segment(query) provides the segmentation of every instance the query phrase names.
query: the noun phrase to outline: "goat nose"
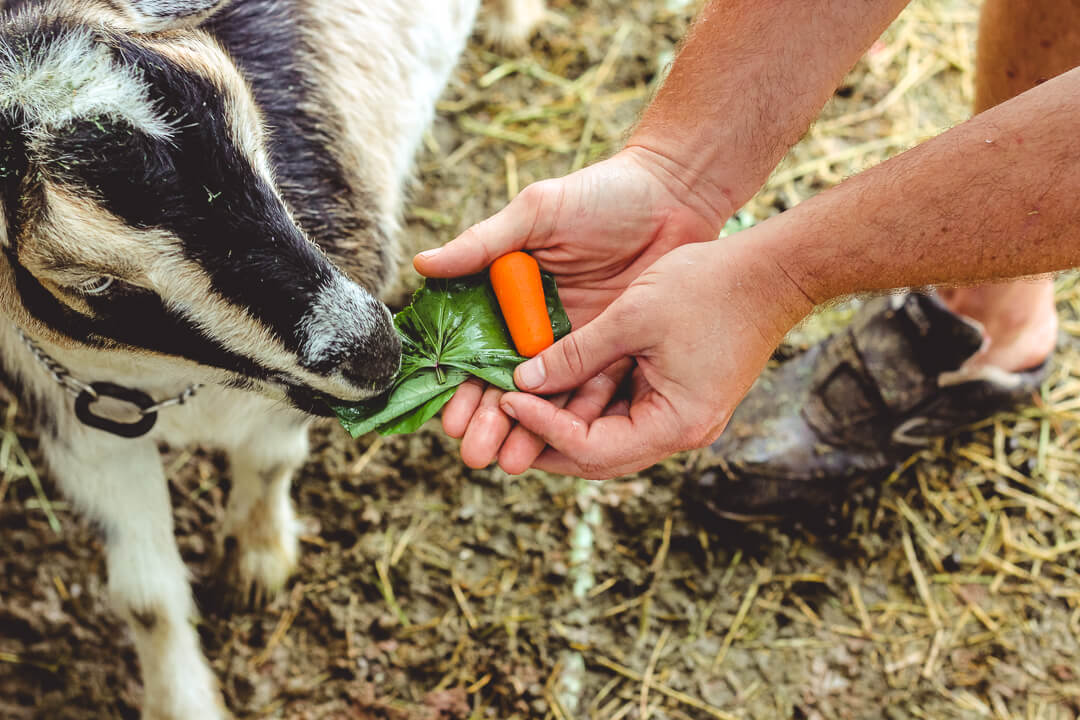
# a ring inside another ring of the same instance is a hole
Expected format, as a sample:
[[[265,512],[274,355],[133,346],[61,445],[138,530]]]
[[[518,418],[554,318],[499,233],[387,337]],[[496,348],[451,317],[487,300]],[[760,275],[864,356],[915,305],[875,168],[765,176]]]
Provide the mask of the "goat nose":
[[[401,343],[388,308],[365,290],[340,276],[320,292],[298,329],[301,361],[304,367],[325,377],[334,375],[367,394],[380,392],[388,388],[396,375],[400,363]]]
[[[393,382],[400,366],[401,348],[401,340],[389,319],[388,313],[378,327],[364,338],[360,345],[344,355],[338,367],[339,371],[345,379],[357,386],[379,392],[385,391]]]

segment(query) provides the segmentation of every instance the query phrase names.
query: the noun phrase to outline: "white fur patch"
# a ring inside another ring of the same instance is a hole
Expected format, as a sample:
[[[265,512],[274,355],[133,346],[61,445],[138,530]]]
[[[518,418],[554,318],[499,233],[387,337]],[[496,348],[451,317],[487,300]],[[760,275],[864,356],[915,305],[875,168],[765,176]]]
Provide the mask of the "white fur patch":
[[[388,314],[388,310],[360,287],[340,276],[336,276],[321,292],[301,321],[300,330],[305,339],[300,349],[302,359],[307,363],[314,364],[323,360],[330,354],[355,343],[356,339],[368,336],[376,330],[377,314]]]
[[[114,59],[110,49],[95,40],[89,30],[74,30],[69,34],[28,52],[18,52],[11,46],[0,47],[0,109],[19,108],[27,117],[29,126],[60,127],[76,119],[103,115],[124,120],[133,127],[153,137],[168,138],[172,135],[172,127],[157,111],[146,86],[135,67],[124,67]]]
[[[409,172],[424,131],[431,125],[435,104],[460,56],[476,15],[479,0],[447,0],[425,4],[422,11],[412,2],[357,2],[353,0],[308,0],[304,5],[308,16],[302,27],[309,33],[316,53],[310,62],[328,101],[342,110],[343,134],[340,150],[343,166],[358,173],[357,186],[373,191],[377,205],[396,216],[401,204],[403,182]]]

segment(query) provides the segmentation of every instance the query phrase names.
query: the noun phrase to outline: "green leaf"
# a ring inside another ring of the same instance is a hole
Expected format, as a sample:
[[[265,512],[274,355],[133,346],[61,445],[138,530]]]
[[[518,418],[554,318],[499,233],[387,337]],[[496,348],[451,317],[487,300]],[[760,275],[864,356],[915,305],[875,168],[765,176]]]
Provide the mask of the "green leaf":
[[[507,391],[513,391],[517,389],[513,380],[513,367],[508,368],[499,366],[490,366],[488,367],[476,367],[467,371],[473,375],[481,379],[490,384]]]
[[[455,370],[440,381],[434,370],[429,368],[416,373],[396,386],[388,393],[359,404],[333,407],[341,423],[352,436],[356,437],[392,424],[417,409],[427,404],[432,400],[453,390],[469,377],[465,372]],[[439,405],[435,412],[443,406]]]
[[[571,324],[559,297],[557,285],[554,276],[543,271],[541,275],[549,317],[551,321],[555,339],[558,340],[571,332]]]
[[[377,428],[378,432],[384,436],[394,434],[415,432],[425,423],[437,414],[450,399],[457,390],[457,383],[455,385],[430,400],[414,410],[382,425]]]
[[[377,429],[383,435],[413,432],[438,413],[461,383],[472,375],[505,390],[514,390],[513,369],[526,359],[516,352],[486,273],[463,278],[429,279],[414,293],[411,304],[395,315],[394,325],[402,339],[402,360],[398,375],[391,389],[383,395],[358,404],[332,407],[341,423],[355,437]],[[570,332],[570,322],[560,301],[554,277],[542,272],[545,295],[555,337],[559,339]]]

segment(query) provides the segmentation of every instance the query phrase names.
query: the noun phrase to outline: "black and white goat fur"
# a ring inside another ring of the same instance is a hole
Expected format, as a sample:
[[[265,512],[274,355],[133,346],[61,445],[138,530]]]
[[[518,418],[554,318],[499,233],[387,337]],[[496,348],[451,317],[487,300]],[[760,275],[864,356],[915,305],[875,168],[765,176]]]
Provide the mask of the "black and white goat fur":
[[[477,0],[0,0],[0,369],[5,383],[34,414],[49,470],[68,497],[104,533],[111,600],[132,627],[145,685],[144,718],[181,720],[221,718],[226,712],[190,621],[194,610],[186,572],[174,541],[171,508],[156,443],[198,443],[225,449],[233,481],[222,536],[226,568],[241,598],[281,589],[297,560],[297,528],[289,496],[290,479],[307,454],[310,415],[324,413],[325,399],[361,400],[385,388],[399,365],[399,345],[386,308],[378,299],[392,277],[403,188],[417,146],[473,25]],[[129,440],[80,423],[70,394],[45,370],[31,343],[81,379],[137,389],[157,400],[175,397],[195,382],[204,386],[192,401],[161,412],[151,433]],[[539,0],[499,0],[492,35],[518,39],[537,18]]]

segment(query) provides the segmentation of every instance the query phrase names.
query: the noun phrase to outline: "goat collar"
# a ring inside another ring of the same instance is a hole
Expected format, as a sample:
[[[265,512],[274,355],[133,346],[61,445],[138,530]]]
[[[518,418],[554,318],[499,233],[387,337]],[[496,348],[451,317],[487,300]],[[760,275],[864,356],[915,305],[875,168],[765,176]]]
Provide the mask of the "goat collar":
[[[75,415],[84,425],[104,431],[123,438],[139,438],[149,433],[156,423],[159,410],[185,403],[203,386],[199,384],[188,385],[179,395],[156,403],[152,397],[143,391],[105,382],[86,383],[74,377],[67,368],[52,357],[19,328],[19,335],[33,355],[58,384],[75,397]],[[138,419],[132,422],[117,421],[94,412],[93,404],[104,397],[133,406],[137,410]]]

